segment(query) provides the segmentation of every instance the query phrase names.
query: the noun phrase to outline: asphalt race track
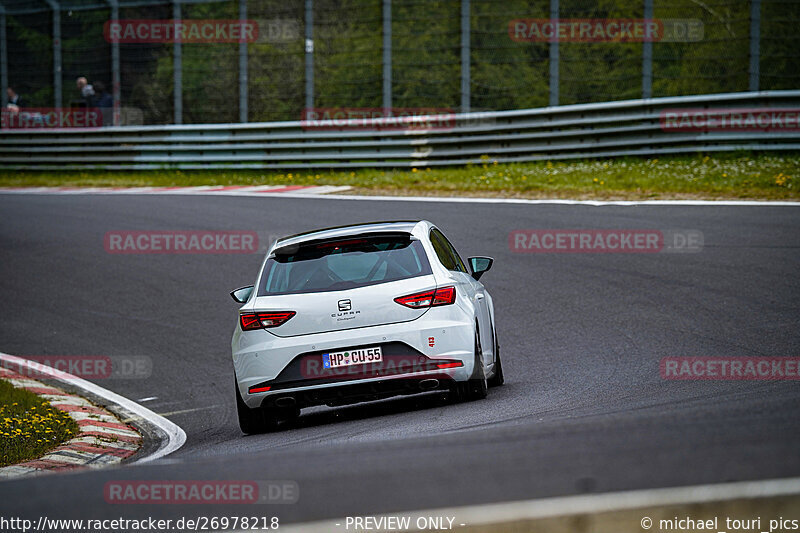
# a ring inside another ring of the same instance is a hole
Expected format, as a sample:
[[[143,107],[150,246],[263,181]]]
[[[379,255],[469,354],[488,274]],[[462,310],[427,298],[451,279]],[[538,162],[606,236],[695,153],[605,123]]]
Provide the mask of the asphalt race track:
[[[660,378],[659,361],[668,356],[800,356],[800,207],[523,205],[361,201],[324,199],[153,196],[62,196],[0,195],[0,351],[17,355],[144,355],[153,359],[153,375],[147,379],[109,379],[96,382],[133,400],[158,397],[144,404],[183,427],[189,439],[180,451],[151,464],[0,482],[0,516],[96,518],[225,514],[278,516],[282,523],[583,493],[800,476],[800,384],[796,381],[673,381]],[[229,344],[237,308],[227,292],[253,282],[263,254],[111,255],[104,250],[104,233],[114,230],[246,230],[278,235],[363,221],[427,218],[441,227],[464,256],[493,255],[495,268],[481,279],[494,297],[507,384],[477,403],[449,404],[436,394],[305,413],[296,424],[277,433],[244,437],[237,428]],[[297,482],[301,496],[296,504],[234,507],[111,505],[104,501],[103,486],[110,480],[289,480]],[[519,254],[509,251],[508,236],[512,230],[537,228],[632,229],[689,229],[702,231],[705,243],[702,252],[685,254]]]

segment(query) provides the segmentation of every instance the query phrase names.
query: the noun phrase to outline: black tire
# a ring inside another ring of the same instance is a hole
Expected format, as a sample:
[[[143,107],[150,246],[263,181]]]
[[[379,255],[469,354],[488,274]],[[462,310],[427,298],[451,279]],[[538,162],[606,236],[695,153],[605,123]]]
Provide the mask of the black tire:
[[[504,381],[504,377],[503,372],[499,346],[496,336],[494,337],[495,347],[495,358],[494,373],[491,378],[487,380],[489,387],[495,387],[503,385]]]
[[[239,425],[242,432],[246,434],[254,434],[263,433],[274,430],[277,426],[277,418],[273,413],[269,412],[262,408],[249,408],[242,399],[237,384],[235,384],[236,403]]]
[[[479,333],[476,326],[475,353],[475,364],[473,374],[467,381],[456,383],[452,392],[454,397],[458,401],[472,401],[486,398],[488,394],[488,385],[482,362],[482,351],[479,337]]]

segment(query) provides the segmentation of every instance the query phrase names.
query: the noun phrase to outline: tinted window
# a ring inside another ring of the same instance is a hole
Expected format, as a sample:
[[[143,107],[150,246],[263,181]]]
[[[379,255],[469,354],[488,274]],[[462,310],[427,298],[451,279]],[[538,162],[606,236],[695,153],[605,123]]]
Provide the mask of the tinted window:
[[[388,282],[430,274],[431,270],[421,243],[408,237],[383,236],[381,237],[359,238],[319,243],[297,247],[291,250],[279,249],[267,261],[258,294],[260,296],[342,290]]]
[[[449,270],[464,272],[468,272],[466,266],[461,259],[454,247],[438,229],[432,229],[430,237],[436,253],[445,268]]]

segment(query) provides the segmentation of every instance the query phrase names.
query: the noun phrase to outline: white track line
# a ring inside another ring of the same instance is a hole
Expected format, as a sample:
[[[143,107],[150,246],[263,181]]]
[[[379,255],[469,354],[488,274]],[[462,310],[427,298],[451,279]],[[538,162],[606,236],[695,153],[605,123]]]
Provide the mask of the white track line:
[[[350,189],[350,186],[311,186],[307,189],[301,189],[284,192],[269,192],[269,186],[258,186],[263,192],[257,190],[237,189],[221,191],[217,190],[205,190],[215,186],[204,186],[165,190],[150,187],[122,189],[115,190],[111,189],[86,188],[63,191],[53,188],[40,188],[0,189],[0,194],[65,194],[136,195],[141,194],[149,196],[166,195],[179,195],[249,197],[273,198],[271,197],[335,200],[387,201],[406,202],[515,204],[526,205],[577,205],[600,206],[769,206],[796,207],[800,206],[800,201],[759,201],[737,200],[643,200],[639,201],[611,200],[603,201],[595,200],[546,199],[462,197],[414,196],[377,196],[338,194],[330,194]],[[278,189],[285,186],[273,186]]]
[[[478,203],[501,204],[544,205],[550,204],[557,205],[621,206],[784,206],[800,207],[800,202],[786,201],[706,200],[650,200],[634,201],[612,200],[604,201],[560,199],[489,198],[468,197],[404,196],[370,196],[337,194],[315,195],[304,195],[290,192],[271,195],[267,192],[258,196],[279,196],[285,198],[308,198],[328,200],[347,200],[428,202],[439,203],[445,202],[456,203]],[[245,192],[236,196],[253,196]]]
[[[27,368],[38,375],[47,375],[54,379],[73,385],[89,393],[104,399],[140,417],[162,431],[166,436],[166,440],[161,442],[159,448],[153,453],[136,462],[148,462],[165,456],[179,449],[186,442],[186,434],[178,425],[146,408],[118,394],[76,376],[55,369],[37,362],[0,352],[0,359],[9,363]]]
[[[394,513],[375,517],[392,516],[411,517],[411,525],[415,524],[417,517],[455,517],[455,524],[464,524],[471,527],[482,526],[537,519],[630,510],[688,504],[719,502],[742,499],[775,497],[800,494],[800,477],[769,480],[642,490],[538,499],[513,502]],[[292,533],[334,533],[338,531],[347,531],[344,518],[300,524],[281,524],[281,531]]]

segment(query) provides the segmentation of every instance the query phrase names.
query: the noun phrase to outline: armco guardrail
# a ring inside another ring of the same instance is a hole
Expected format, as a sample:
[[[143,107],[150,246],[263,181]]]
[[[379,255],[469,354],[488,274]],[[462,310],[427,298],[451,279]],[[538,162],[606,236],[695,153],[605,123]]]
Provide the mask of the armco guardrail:
[[[486,158],[500,162],[593,158],[742,150],[800,150],[800,125],[796,119],[800,105],[800,91],[773,91],[662,98],[484,113],[457,114],[438,119],[437,127],[426,129],[364,129],[332,130],[333,123],[317,123],[311,128],[302,122],[112,127],[93,129],[9,129],[0,131],[0,168],[13,169],[222,169],[226,168],[287,169],[382,167],[422,167],[486,162]],[[728,121],[734,113],[740,113],[738,121],[726,127],[704,127],[691,122],[670,120],[671,114],[683,111],[709,112]],[[762,113],[746,115],[755,109]]]

